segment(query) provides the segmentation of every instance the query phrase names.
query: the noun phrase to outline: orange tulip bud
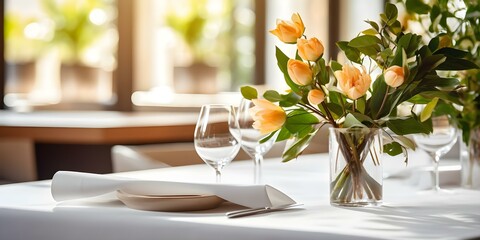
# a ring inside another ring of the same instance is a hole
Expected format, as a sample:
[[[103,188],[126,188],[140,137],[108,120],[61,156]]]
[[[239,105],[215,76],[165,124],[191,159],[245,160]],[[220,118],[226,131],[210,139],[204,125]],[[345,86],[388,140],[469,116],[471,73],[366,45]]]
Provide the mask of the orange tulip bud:
[[[288,74],[294,83],[295,83],[302,86],[307,85],[311,83],[313,78],[312,75],[312,71],[309,66],[309,65],[302,61],[297,60],[293,59],[289,59],[287,63],[287,68]]]
[[[270,34],[271,33],[278,37],[278,39],[285,43],[296,43],[299,38],[303,35],[305,28],[302,20],[299,14],[298,13],[294,13],[291,18],[292,21],[277,20],[277,24],[276,29],[270,31]]]
[[[403,67],[397,66],[390,66],[384,73],[384,77],[386,84],[390,86],[395,88],[403,84],[404,80],[404,71]]]
[[[310,39],[298,39],[297,43],[298,53],[303,60],[314,61],[318,60],[319,57],[323,55],[324,51],[324,47],[322,43],[316,38],[312,38]]]
[[[254,121],[253,126],[254,129],[260,130],[261,133],[264,134],[270,133],[279,129],[282,127],[286,120],[286,114],[284,110],[280,107],[269,101],[264,99],[251,99],[255,106],[249,110],[251,116]]]
[[[307,98],[310,104],[315,105],[317,105],[323,102],[325,98],[325,96],[324,92],[318,89],[313,89],[309,91]]]

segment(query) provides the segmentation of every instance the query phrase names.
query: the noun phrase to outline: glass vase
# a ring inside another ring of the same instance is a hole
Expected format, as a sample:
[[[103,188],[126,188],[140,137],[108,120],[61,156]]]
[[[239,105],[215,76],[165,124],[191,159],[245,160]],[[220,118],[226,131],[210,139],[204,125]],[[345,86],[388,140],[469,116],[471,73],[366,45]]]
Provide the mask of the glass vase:
[[[471,130],[470,134],[469,143],[467,147],[464,142],[460,142],[461,146],[460,156],[461,160],[461,175],[462,179],[461,183],[464,188],[476,189],[480,189],[480,128],[476,128]]]
[[[382,204],[383,186],[382,165],[381,161],[383,144],[382,141],[381,130],[374,128],[330,128],[329,141],[330,175],[330,201],[331,205],[356,207],[357,206],[378,206]]]

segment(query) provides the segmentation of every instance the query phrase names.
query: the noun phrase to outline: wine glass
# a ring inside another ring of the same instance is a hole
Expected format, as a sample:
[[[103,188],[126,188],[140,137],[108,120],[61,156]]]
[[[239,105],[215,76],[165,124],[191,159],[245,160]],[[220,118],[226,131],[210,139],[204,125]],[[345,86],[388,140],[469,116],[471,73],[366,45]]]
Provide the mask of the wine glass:
[[[237,117],[240,128],[241,138],[241,144],[242,148],[254,161],[255,168],[254,169],[254,183],[260,183],[262,176],[262,172],[261,168],[263,160],[264,155],[271,149],[274,143],[276,138],[275,136],[264,142],[261,143],[259,142],[269,134],[263,134],[258,130],[253,128],[253,120],[249,110],[254,106],[253,102],[244,98],[243,97],[240,104],[238,109],[238,113]]]
[[[449,151],[456,142],[457,138],[457,129],[452,123],[451,119],[446,115],[441,115],[432,117],[432,123],[433,131],[430,135],[422,134],[415,134],[413,137],[419,148],[423,149],[431,156],[434,161],[434,176],[433,181],[434,183],[433,190],[438,191],[437,192],[441,190],[439,184],[439,161],[441,157]]]
[[[216,175],[216,182],[221,183],[221,172],[224,167],[232,161],[237,154],[240,148],[240,135],[238,123],[235,113],[234,107],[230,105],[218,104],[210,104],[202,106],[195,130],[194,135],[194,145],[196,151],[205,163],[214,168]]]

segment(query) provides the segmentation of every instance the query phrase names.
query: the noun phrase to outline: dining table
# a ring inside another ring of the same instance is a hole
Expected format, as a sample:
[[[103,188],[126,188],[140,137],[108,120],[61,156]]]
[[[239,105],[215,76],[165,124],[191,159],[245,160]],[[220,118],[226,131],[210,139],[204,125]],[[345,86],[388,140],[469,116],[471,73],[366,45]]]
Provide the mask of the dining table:
[[[67,239],[102,239],[107,240],[138,239],[241,239],[386,239],[480,239],[480,190],[463,189],[457,184],[444,184],[445,191],[434,192],[425,190],[425,184],[420,183],[425,176],[429,176],[428,168],[416,166],[415,162],[426,155],[411,155],[409,167],[402,161],[384,157],[383,200],[381,206],[363,207],[344,207],[331,205],[329,195],[329,153],[302,155],[292,161],[284,162],[279,158],[264,159],[260,182],[254,182],[254,161],[234,161],[223,169],[221,182],[225,185],[254,185],[263,184],[272,186],[302,205],[291,209],[228,219],[226,212],[244,209],[241,205],[225,202],[214,208],[200,211],[148,211],[129,208],[112,193],[57,202],[52,196],[52,180],[46,180],[0,185],[0,240],[26,239],[44,240]],[[156,181],[206,183],[215,184],[215,171],[206,164],[198,164],[109,174],[107,175],[136,179]],[[454,176],[458,172],[453,163],[440,177]]]

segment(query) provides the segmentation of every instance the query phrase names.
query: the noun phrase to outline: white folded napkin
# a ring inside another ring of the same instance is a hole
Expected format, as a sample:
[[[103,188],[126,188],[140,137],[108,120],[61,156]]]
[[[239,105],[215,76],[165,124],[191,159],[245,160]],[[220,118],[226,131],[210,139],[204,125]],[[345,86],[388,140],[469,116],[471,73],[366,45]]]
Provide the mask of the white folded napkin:
[[[215,195],[228,201],[236,204],[251,208],[272,207],[296,203],[295,201],[280,191],[268,185],[242,185],[220,184],[208,184],[143,180],[124,178],[108,175],[95,174],[65,171],[59,171],[54,175],[52,180],[51,191],[53,198],[57,201],[71,200],[81,198],[92,197],[120,190],[131,194],[144,195]]]

